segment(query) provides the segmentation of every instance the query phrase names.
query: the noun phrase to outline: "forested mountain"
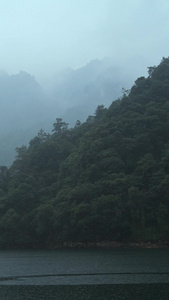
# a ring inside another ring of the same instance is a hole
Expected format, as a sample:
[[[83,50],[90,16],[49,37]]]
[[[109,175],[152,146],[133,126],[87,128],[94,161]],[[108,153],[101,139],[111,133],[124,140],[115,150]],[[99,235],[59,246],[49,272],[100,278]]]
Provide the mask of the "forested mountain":
[[[120,241],[151,241],[164,240],[169,241],[169,196],[168,192],[169,180],[169,58],[164,58],[158,66],[149,68],[149,74],[147,78],[141,77],[136,80],[134,85],[128,93],[124,93],[123,97],[113,102],[108,109],[101,105],[97,107],[94,116],[90,116],[82,125],[78,120],[74,128],[69,129],[66,122],[59,118],[54,122],[52,134],[47,134],[41,130],[36,137],[31,140],[28,147],[24,146],[17,149],[17,157],[10,168],[0,166],[0,246],[5,248],[10,247],[53,247],[64,242],[75,242]]]

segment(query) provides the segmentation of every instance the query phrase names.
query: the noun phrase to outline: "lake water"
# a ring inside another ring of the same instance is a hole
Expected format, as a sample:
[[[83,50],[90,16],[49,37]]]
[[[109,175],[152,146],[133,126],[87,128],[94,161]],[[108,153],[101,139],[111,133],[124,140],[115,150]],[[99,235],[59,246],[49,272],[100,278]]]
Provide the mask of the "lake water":
[[[84,250],[80,249],[76,250],[67,250],[43,251],[0,251],[0,300],[4,300],[11,299],[11,300],[34,299],[40,300],[47,299],[68,300],[87,299],[100,299],[104,300],[115,299],[144,299],[148,299],[169,300],[169,249],[126,249],[100,250],[102,249]]]

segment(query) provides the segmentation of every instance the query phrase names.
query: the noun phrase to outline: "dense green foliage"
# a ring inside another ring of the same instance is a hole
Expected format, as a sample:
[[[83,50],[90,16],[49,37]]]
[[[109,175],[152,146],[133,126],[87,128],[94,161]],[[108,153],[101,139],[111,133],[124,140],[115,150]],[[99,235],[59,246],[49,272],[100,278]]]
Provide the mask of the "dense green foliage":
[[[52,134],[47,134],[41,130],[36,137],[30,141],[29,147],[23,146],[17,149],[17,156],[12,166],[8,169],[2,166],[0,172],[0,247],[53,247],[64,242],[83,242],[83,243],[109,240],[124,241],[144,241],[169,240],[169,103],[169,57],[163,60],[158,67],[149,68],[149,78],[138,78],[129,93],[123,95],[122,99],[115,100],[107,110],[101,104],[97,109],[94,116],[89,116],[86,122],[82,124],[78,120],[74,128],[68,130],[68,125],[63,120],[58,118],[54,124]]]

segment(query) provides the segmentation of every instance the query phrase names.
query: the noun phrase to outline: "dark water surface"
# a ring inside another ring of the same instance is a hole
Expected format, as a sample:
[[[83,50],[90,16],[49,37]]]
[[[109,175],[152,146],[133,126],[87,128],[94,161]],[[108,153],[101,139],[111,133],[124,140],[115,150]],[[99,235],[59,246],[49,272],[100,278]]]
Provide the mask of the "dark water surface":
[[[0,251],[0,300],[45,299],[56,299],[60,300],[73,299],[104,299],[148,299],[169,300],[169,249],[146,249],[94,250],[76,250],[37,251]]]

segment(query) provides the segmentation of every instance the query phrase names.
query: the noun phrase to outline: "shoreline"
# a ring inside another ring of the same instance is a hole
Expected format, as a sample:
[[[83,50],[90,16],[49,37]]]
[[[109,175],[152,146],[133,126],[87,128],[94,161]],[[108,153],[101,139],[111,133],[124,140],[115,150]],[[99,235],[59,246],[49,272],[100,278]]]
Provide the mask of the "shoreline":
[[[0,246],[0,250],[58,250],[62,250],[68,249],[66,250],[73,249],[90,249],[100,249],[104,250],[109,249],[157,249],[168,249],[169,247],[169,241],[139,242],[124,242],[110,241],[90,242],[72,242],[68,241],[70,242],[64,242],[56,243],[54,246],[53,244],[49,245],[45,245],[44,247],[35,245],[26,247],[25,246],[1,247]]]
[[[123,249],[148,249],[169,248],[169,241],[165,241],[149,242],[125,242],[107,241],[103,241],[101,242],[85,242],[87,243],[79,242],[66,242],[56,245],[57,246],[53,248],[55,249]]]

